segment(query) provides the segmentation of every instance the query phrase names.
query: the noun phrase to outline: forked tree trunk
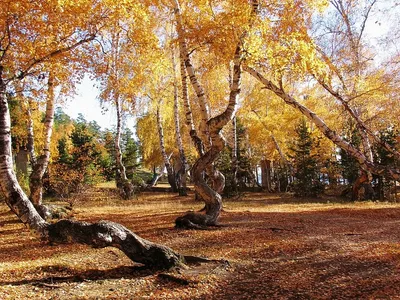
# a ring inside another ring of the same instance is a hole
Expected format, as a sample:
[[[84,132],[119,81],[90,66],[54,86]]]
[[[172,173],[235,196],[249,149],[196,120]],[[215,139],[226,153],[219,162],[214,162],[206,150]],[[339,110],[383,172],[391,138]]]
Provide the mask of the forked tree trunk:
[[[42,239],[52,243],[76,243],[85,244],[96,248],[113,247],[120,249],[123,252],[133,261],[144,264],[150,267],[163,268],[169,268],[179,266],[184,263],[184,258],[179,254],[167,247],[153,243],[141,238],[120,224],[108,221],[101,221],[93,224],[85,222],[81,222],[68,220],[62,220],[52,224],[48,223],[38,214],[33,205],[22,190],[16,178],[13,168],[12,154],[11,150],[10,117],[7,100],[5,96],[6,87],[2,80],[0,71],[0,187],[2,192],[5,197],[5,202],[23,223],[36,232],[41,235]]]
[[[237,46],[234,57],[234,62],[233,77],[228,105],[226,109],[222,114],[210,119],[207,123],[209,130],[212,143],[210,149],[202,156],[197,160],[193,167],[194,186],[196,191],[205,202],[206,204],[206,214],[204,215],[189,213],[182,217],[176,219],[176,224],[179,227],[194,227],[211,226],[216,225],[222,208],[222,200],[221,195],[214,190],[205,182],[203,174],[208,167],[211,166],[218,157],[225,146],[225,140],[221,133],[221,129],[235,116],[238,96],[240,92],[241,66],[240,54],[241,50],[240,46]]]
[[[179,47],[181,62],[182,88],[187,118],[191,118],[191,121],[186,121],[191,124],[190,135],[200,156],[204,154],[204,148],[210,149],[211,145],[211,137],[207,123],[209,120],[209,109],[204,90],[197,78],[194,68],[191,61],[184,36],[184,30],[182,24],[182,19],[178,0],[174,0],[174,10],[177,24],[176,26],[179,39]],[[188,75],[192,86],[196,94],[198,103],[200,108],[201,121],[199,126],[200,132],[202,138],[200,138],[194,126],[187,93],[187,78],[186,73]],[[216,167],[212,164],[207,167],[206,173],[212,181],[214,190],[221,194],[224,189],[225,185],[225,178],[223,174],[214,168]]]
[[[236,111],[237,99],[240,92],[241,66],[241,46],[244,37],[247,33],[245,30],[241,36],[235,49],[233,61],[234,66],[232,80],[230,87],[229,103],[225,111],[221,114],[213,118],[209,119],[209,113],[205,97],[205,93],[197,78],[190,60],[189,54],[185,40],[180,8],[178,0],[174,0],[174,12],[176,17],[178,37],[181,56],[185,64],[185,68],[198,99],[201,113],[201,125],[200,129],[205,135],[205,143],[208,148],[206,153],[199,158],[192,168],[193,177],[196,191],[206,204],[206,215],[195,214],[191,213],[177,219],[175,225],[185,227],[191,227],[212,225],[216,225],[220,213],[222,209],[222,203],[220,194],[223,190],[225,185],[225,179],[223,175],[214,168],[213,164],[225,146],[225,141],[221,133],[222,128],[235,116]],[[203,173],[207,171],[213,182],[214,190],[208,186],[204,179]],[[252,16],[258,11],[258,1],[252,0],[253,9]]]
[[[344,150],[358,161],[362,169],[379,176],[382,175],[398,181],[400,180],[400,170],[398,169],[382,166],[368,160],[363,153],[344,140],[334,131],[329,128],[323,120],[310,110],[284,91],[284,90],[276,85],[254,69],[244,65],[243,69],[259,81],[269,90],[273,92],[286,103],[296,109],[314,123],[321,132],[335,144]]]
[[[174,193],[178,191],[178,189],[174,172],[172,165],[168,156],[166,152],[164,140],[164,137],[162,123],[161,119],[159,106],[157,106],[156,119],[157,126],[159,138],[160,148],[161,154],[163,158],[164,164],[167,171],[167,178],[172,190]]]
[[[30,199],[42,217],[47,217],[48,212],[46,208],[42,205],[43,189],[43,177],[48,166],[50,158],[50,148],[51,138],[54,121],[55,101],[55,97],[54,76],[53,72],[49,72],[48,85],[48,92],[47,96],[45,117],[44,124],[44,143],[43,148],[40,155],[35,159],[32,157],[32,161],[36,160],[32,168],[32,172],[30,176],[29,187],[30,185]],[[32,132],[32,139],[33,137],[33,130]]]

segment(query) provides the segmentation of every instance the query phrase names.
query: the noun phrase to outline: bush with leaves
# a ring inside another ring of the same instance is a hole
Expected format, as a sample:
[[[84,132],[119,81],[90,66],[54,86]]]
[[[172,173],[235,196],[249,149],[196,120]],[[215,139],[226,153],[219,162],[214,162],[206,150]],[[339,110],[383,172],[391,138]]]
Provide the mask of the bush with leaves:
[[[68,197],[73,193],[78,192],[86,185],[92,185],[104,180],[102,172],[102,166],[108,154],[100,140],[100,127],[94,122],[88,122],[80,115],[74,123],[74,127],[68,141],[66,137],[59,140],[57,145],[58,155],[54,162],[49,167],[49,181],[50,191],[61,197]]]

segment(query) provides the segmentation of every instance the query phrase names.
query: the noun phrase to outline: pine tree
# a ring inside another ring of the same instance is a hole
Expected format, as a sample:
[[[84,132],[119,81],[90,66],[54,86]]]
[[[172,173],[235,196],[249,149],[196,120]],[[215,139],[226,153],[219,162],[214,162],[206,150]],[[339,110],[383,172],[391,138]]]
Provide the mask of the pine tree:
[[[348,185],[352,185],[358,177],[359,175],[360,166],[357,160],[352,156],[342,149],[339,150],[340,158],[340,165],[342,173],[342,177],[346,180]],[[347,135],[343,138],[355,148],[359,149],[361,144],[361,137],[354,123],[350,120],[348,123]]]
[[[388,151],[381,145],[378,144],[374,146],[375,161],[384,166],[389,166],[398,168],[400,162],[395,158],[393,154]],[[394,185],[395,182],[390,180],[390,178],[386,178],[383,176],[376,176],[375,178],[378,182],[378,186],[379,198],[382,200],[390,198],[390,191]],[[397,143],[396,138],[399,134],[399,132],[391,127],[380,131],[379,136],[381,141],[385,142],[390,145],[395,150]]]
[[[302,119],[295,129],[296,135],[296,140],[290,149],[294,152],[293,158],[294,174],[295,179],[293,183],[293,188],[295,195],[299,197],[312,196],[316,196],[323,191],[323,185],[319,178],[319,164],[318,154],[313,154],[318,147],[318,141],[314,138],[312,136],[305,119]]]
[[[140,148],[138,143],[133,137],[134,133],[127,127],[122,134],[121,141],[122,139],[122,155],[123,163],[126,168],[127,172],[127,177],[132,180],[135,170],[141,165],[140,160]]]

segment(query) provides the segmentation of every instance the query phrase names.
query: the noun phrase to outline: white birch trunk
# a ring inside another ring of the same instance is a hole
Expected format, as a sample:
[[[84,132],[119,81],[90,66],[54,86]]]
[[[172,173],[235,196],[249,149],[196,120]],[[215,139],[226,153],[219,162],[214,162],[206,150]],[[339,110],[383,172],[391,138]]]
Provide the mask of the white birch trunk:
[[[206,100],[204,89],[198,80],[193,66],[190,59],[189,54],[184,36],[184,31],[182,23],[182,18],[181,14],[180,7],[178,0],[174,0],[174,11],[176,19],[176,25],[179,41],[180,54],[190,81],[195,92],[197,97],[200,108],[201,119],[200,126],[200,131],[204,142],[207,148],[210,146],[210,137],[209,132],[207,126],[207,122],[210,116],[208,104]]]
[[[26,106],[27,104],[27,116],[28,120],[27,129],[28,133],[27,142],[27,149],[29,154],[29,158],[32,170],[35,165],[37,160],[34,147],[34,126],[32,114],[32,100],[28,100]]]
[[[192,86],[196,94],[199,105],[200,106],[201,118],[199,129],[201,134],[202,139],[199,138],[196,131],[192,129],[190,134],[200,155],[203,147],[209,149],[211,145],[210,135],[208,125],[209,117],[210,117],[208,104],[205,95],[204,89],[198,80],[188,52],[187,45],[184,36],[184,30],[182,24],[182,19],[178,0],[174,0],[174,4],[177,27],[176,25],[179,38],[179,43],[180,55],[185,71],[184,73],[181,69],[182,77],[182,81],[185,81],[185,88],[182,93],[186,93],[187,102],[184,97],[185,105],[189,103],[187,93],[187,76],[182,76],[188,74]],[[225,178],[222,173],[216,170],[212,163],[207,169],[206,172],[213,182],[213,187],[218,193],[222,193],[225,186]],[[187,118],[191,117],[190,105],[185,107],[190,108],[187,112]],[[194,129],[193,119],[189,122]],[[199,146],[201,141],[202,141],[203,146]]]
[[[380,145],[393,155],[400,161],[400,153],[384,141],[383,141],[375,134],[372,131],[361,119],[358,115],[349,105],[347,100],[338,92],[333,90],[333,88],[321,79],[316,79],[322,87],[339,101],[352,118],[356,121],[360,131],[364,131],[368,135],[363,135],[372,138],[374,142]],[[325,60],[328,60],[328,57],[324,57]]]
[[[22,190],[16,178],[13,168],[12,154],[11,150],[10,115],[7,100],[5,94],[6,88],[1,78],[2,74],[0,65],[0,187],[2,192],[5,197],[5,202],[23,223],[41,235],[42,239],[52,243],[76,243],[85,244],[96,248],[113,247],[120,249],[123,252],[133,261],[144,264],[151,267],[162,268],[168,268],[180,266],[184,263],[184,258],[179,254],[167,247],[153,243],[141,238],[123,226],[119,224],[107,221],[102,221],[95,223],[91,223],[66,220],[62,220],[52,224],[46,222],[38,213],[28,198]]]
[[[116,156],[116,167],[117,165],[116,183],[117,187],[120,191],[122,198],[127,200],[132,198],[134,194],[134,188],[132,183],[128,179],[126,173],[126,169],[123,163],[123,160],[121,146],[122,119],[122,109],[119,97],[115,94],[115,102],[117,117],[117,121],[115,141],[114,143]]]
[[[30,176],[30,199],[34,205],[42,213],[41,205],[42,207],[43,185],[43,177],[47,169],[49,163],[50,157],[50,146],[53,126],[54,122],[55,100],[55,89],[54,82],[55,78],[53,72],[49,72],[48,85],[48,92],[47,96],[45,117],[44,126],[44,144],[41,153],[32,167],[32,172]]]

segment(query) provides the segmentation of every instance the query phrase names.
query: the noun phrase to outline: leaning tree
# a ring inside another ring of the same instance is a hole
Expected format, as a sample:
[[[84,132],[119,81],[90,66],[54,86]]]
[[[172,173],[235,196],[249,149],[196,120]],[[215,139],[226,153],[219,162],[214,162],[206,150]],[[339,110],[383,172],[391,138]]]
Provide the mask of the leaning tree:
[[[391,115],[390,109],[396,110],[399,104],[390,99],[392,95],[396,95],[398,76],[398,68],[388,63],[386,68],[374,65],[370,59],[364,59],[371,48],[364,48],[360,40],[363,32],[363,27],[355,36],[352,30],[358,23],[345,24],[345,32],[348,36],[348,45],[355,47],[352,59],[345,57],[332,59],[323,52],[311,35],[315,9],[325,5],[323,1],[304,1],[304,5],[293,6],[289,3],[282,4],[284,8],[264,5],[260,16],[275,16],[274,21],[275,27],[288,30],[282,30],[270,31],[264,28],[266,23],[257,22],[261,39],[268,46],[252,49],[250,57],[243,66],[243,70],[260,83],[269,92],[268,96],[275,95],[309,119],[323,134],[335,144],[357,160],[360,166],[365,172],[398,180],[400,179],[400,170],[394,167],[380,165],[374,161],[368,144],[370,139],[381,145],[394,156],[398,157],[398,151],[394,148],[380,140],[378,135],[371,130],[361,118],[350,104],[358,101],[363,105],[376,103],[378,114],[370,117],[375,118],[384,110],[387,114]],[[290,90],[294,81],[299,86],[311,81],[316,86],[320,86],[342,106],[345,110],[357,123],[364,142],[362,151],[358,149],[345,140],[338,132],[334,130],[318,115],[303,103],[301,96],[307,98],[311,95],[297,95]],[[338,9],[342,18],[349,18],[343,12],[341,7],[346,1],[339,0],[330,2]],[[393,121],[379,117],[384,124]],[[384,103],[394,103],[391,108],[385,107]],[[364,18],[368,18],[368,7]],[[357,80],[348,80],[355,76]],[[360,23],[365,27],[364,21]]]
[[[42,70],[43,64],[54,60],[59,61],[67,61],[73,59],[83,59],[84,46],[97,37],[100,33],[101,28],[106,25],[117,9],[113,4],[107,1],[102,2],[80,1],[78,6],[67,1],[61,3],[57,1],[36,2],[16,1],[0,2],[0,120],[0,187],[5,198],[5,202],[23,223],[36,232],[45,240],[56,243],[65,243],[70,242],[81,243],[97,247],[111,246],[120,249],[132,260],[150,266],[166,268],[183,264],[183,257],[167,247],[150,242],[139,237],[122,225],[107,221],[102,221],[92,224],[85,222],[62,220],[52,224],[45,221],[38,213],[18,183],[13,167],[11,140],[11,125],[7,94],[12,93],[12,83],[28,76],[35,76]],[[131,5],[123,10],[131,16],[135,16],[135,12],[140,16],[147,12],[146,7]]]

